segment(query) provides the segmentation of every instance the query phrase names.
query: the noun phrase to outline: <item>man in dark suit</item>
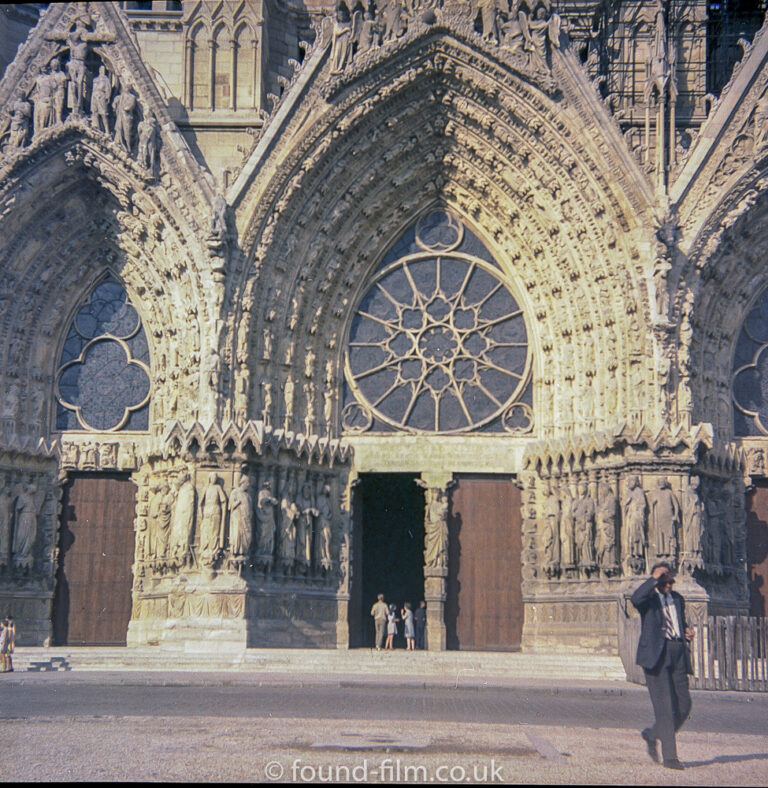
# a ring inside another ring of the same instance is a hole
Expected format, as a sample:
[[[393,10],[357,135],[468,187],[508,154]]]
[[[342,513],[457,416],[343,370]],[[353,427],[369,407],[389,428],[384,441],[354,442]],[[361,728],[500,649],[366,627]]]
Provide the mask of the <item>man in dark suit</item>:
[[[654,565],[650,578],[638,587],[630,599],[641,615],[642,628],[635,661],[643,668],[655,716],[654,725],[641,733],[651,757],[655,762],[659,761],[657,741],[661,742],[664,767],[679,770],[684,769],[677,756],[675,735],[691,713],[691,700],[688,685],[688,674],[693,673],[686,641],[692,640],[694,631],[686,625],[684,598],[672,589],[674,578],[670,567],[663,563]]]

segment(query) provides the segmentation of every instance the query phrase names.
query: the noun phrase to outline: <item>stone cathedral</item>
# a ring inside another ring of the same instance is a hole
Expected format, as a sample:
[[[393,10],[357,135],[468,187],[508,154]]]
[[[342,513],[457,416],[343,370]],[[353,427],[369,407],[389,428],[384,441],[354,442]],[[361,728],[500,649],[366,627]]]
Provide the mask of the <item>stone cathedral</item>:
[[[380,591],[395,604],[427,602],[429,649],[617,652],[628,615],[627,597],[657,560],[674,564],[693,616],[765,614],[768,595],[768,36],[759,0],[156,0],[149,2],[25,3],[0,9],[0,486],[0,614],[15,616],[20,644],[183,647],[209,641],[218,648],[372,646],[371,605]]]

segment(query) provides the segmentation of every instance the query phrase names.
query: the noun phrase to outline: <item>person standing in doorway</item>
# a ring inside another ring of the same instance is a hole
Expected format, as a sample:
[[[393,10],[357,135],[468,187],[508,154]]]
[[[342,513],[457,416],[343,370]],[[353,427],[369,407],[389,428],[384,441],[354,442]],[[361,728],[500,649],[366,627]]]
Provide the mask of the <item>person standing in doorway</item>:
[[[401,614],[404,625],[404,631],[406,642],[406,650],[415,650],[415,629],[414,614],[410,602],[405,602]]]
[[[375,631],[375,644],[376,650],[380,651],[384,643],[388,613],[388,608],[384,600],[384,595],[380,593],[377,597],[377,601],[372,607],[370,615],[374,617]]]
[[[694,631],[686,625],[684,598],[672,589],[674,579],[671,568],[663,563],[658,563],[651,569],[651,577],[638,587],[630,599],[641,615],[641,633],[635,661],[643,668],[655,716],[654,725],[640,732],[651,758],[658,763],[657,741],[661,741],[664,768],[679,770],[684,768],[678,759],[675,735],[689,716],[692,707],[688,684],[688,674],[693,673],[686,641],[693,639]]]
[[[394,604],[390,604],[389,607],[387,617],[387,635],[385,649],[392,650],[393,648],[394,637],[397,633],[397,623],[399,620],[396,614],[396,609]]]
[[[415,647],[423,651],[426,647],[426,603],[423,599],[420,603],[419,608],[414,612],[415,632]]]

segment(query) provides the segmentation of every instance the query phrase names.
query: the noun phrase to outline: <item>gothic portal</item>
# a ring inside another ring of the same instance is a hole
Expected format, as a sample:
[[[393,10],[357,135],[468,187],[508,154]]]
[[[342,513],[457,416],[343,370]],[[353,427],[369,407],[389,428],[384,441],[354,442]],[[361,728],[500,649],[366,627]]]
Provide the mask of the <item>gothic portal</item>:
[[[503,1],[478,4],[447,0],[248,0],[237,2],[154,2],[18,4],[0,16],[0,456],[0,614],[13,613],[22,643],[155,645],[170,648],[210,641],[222,649],[267,646],[344,648],[370,645],[369,611],[378,588],[398,603],[427,601],[429,648],[617,651],[630,590],[658,559],[676,565],[693,615],[766,612],[768,373],[768,200],[768,42],[761,0]]]

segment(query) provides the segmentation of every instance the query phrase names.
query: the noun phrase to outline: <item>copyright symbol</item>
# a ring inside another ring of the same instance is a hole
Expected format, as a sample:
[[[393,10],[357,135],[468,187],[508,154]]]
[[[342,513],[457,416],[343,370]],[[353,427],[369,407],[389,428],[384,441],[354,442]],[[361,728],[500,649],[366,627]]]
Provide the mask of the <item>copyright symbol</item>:
[[[264,770],[265,777],[270,780],[275,781],[279,780],[283,777],[284,769],[281,763],[276,761],[272,761],[267,763]]]

